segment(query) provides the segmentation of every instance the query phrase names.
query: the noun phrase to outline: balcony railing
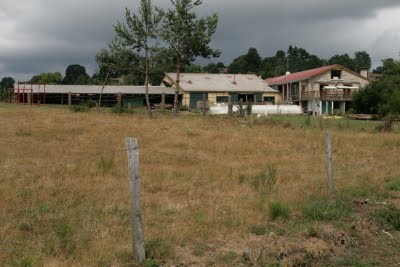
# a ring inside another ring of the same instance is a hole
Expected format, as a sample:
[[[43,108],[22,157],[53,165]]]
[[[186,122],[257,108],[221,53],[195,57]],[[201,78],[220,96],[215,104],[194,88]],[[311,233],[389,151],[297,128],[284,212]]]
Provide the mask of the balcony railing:
[[[324,101],[350,101],[352,100],[353,92],[351,91],[343,91],[325,90],[323,91],[313,91],[303,92],[302,95],[302,100],[314,100],[316,99]]]

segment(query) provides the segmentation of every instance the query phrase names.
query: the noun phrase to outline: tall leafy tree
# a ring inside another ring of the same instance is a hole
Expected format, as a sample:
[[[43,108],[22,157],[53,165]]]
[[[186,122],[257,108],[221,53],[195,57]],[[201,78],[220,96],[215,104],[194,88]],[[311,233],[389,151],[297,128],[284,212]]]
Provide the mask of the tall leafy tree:
[[[238,73],[243,73],[245,74],[250,73],[254,73],[258,74],[260,72],[262,64],[262,59],[259,54],[256,48],[250,47],[247,53],[247,54],[237,57],[239,58],[234,59],[232,63],[229,67],[228,72],[233,74]]]
[[[144,73],[145,77],[145,83],[144,81],[147,107],[149,117],[152,117],[149,95],[149,81],[150,65],[159,49],[157,42],[158,36],[159,36],[160,24],[163,15],[160,9],[156,8],[151,2],[151,0],[141,0],[140,3],[138,14],[133,14],[127,7],[125,12],[126,24],[121,23],[119,22],[114,28],[118,37],[122,40],[123,45],[128,47],[135,51],[139,54],[141,71]]]
[[[77,82],[79,82],[85,84],[86,84],[89,78],[89,76],[86,72],[86,68],[83,66],[76,64],[72,65],[69,65],[66,70],[65,76],[62,82],[64,84],[70,85],[77,84]]]
[[[385,115],[390,114],[388,113],[400,114],[400,62],[392,59],[383,60],[383,79],[373,82],[363,90],[360,91],[353,96],[353,107],[356,113],[369,113]]]
[[[61,84],[62,82],[62,75],[60,72],[56,72],[52,73],[50,72],[46,72],[48,73],[42,73],[38,75],[33,76],[30,81],[30,82],[35,83],[39,83],[56,84]]]
[[[219,50],[215,50],[210,47],[211,38],[216,31],[218,23],[218,15],[214,14],[210,16],[198,18],[193,9],[202,4],[202,0],[171,0],[173,8],[167,9],[163,22],[163,30],[161,33],[161,37],[169,47],[174,55],[176,67],[176,90],[174,104],[174,111],[176,115],[178,111],[178,102],[180,78],[180,74],[183,67],[194,61],[196,57],[210,58],[211,57],[217,57],[221,54]]]
[[[353,59],[346,53],[347,54],[339,55],[335,55],[329,59],[329,64],[331,65],[338,64],[343,66],[347,68],[352,70],[356,70],[355,63]]]
[[[355,71],[359,72],[362,69],[370,69],[372,65],[372,63],[370,55],[365,51],[359,51],[355,53],[354,58],[354,63]]]
[[[11,77],[4,77],[0,82],[0,98],[4,100],[6,97],[8,93],[8,89],[10,88],[14,88],[15,80]]]

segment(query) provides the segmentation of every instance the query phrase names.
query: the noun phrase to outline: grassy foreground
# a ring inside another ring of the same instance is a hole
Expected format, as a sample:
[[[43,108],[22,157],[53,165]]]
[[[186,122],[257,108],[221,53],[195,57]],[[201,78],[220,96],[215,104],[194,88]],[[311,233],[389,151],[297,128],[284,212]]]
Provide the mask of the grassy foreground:
[[[65,108],[43,107],[18,107],[0,103],[0,266],[138,266],[132,263],[129,212],[129,196],[125,137],[138,137],[140,149],[143,215],[148,266],[393,266],[400,262],[400,140],[398,125],[395,133],[380,133],[380,122],[361,122],[304,117],[230,118],[181,114],[178,118],[157,116],[150,120],[144,114],[118,115],[106,112],[74,113]],[[327,201],[324,134],[327,128],[332,131],[337,198],[336,205]]]

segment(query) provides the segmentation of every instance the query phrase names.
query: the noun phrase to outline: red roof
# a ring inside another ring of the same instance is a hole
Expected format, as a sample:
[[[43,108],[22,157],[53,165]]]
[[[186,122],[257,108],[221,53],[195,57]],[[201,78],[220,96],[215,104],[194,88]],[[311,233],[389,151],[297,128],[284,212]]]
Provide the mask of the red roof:
[[[319,68],[303,71],[287,75],[285,75],[277,77],[269,78],[265,80],[271,87],[271,85],[282,84],[292,82],[305,80],[310,78],[321,74],[326,72],[326,71],[330,70],[334,67],[342,67],[339,65],[330,65],[332,66],[327,66]]]

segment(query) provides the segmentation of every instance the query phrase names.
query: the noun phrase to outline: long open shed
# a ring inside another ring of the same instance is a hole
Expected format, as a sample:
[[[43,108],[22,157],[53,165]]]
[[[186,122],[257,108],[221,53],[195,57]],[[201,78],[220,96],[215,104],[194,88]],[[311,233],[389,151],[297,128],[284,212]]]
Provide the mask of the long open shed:
[[[96,85],[54,85],[23,83],[17,83],[12,93],[9,93],[9,102],[14,102],[20,104],[60,104],[71,105],[80,104],[86,101],[99,101],[101,94],[101,100],[102,106],[113,106],[119,104],[126,106],[145,106],[145,86],[130,86],[110,85],[106,86]],[[159,104],[162,100],[162,95],[165,95],[166,103],[173,103],[174,99],[175,87],[149,86],[149,96],[151,104]],[[12,95],[14,99],[10,99]]]

